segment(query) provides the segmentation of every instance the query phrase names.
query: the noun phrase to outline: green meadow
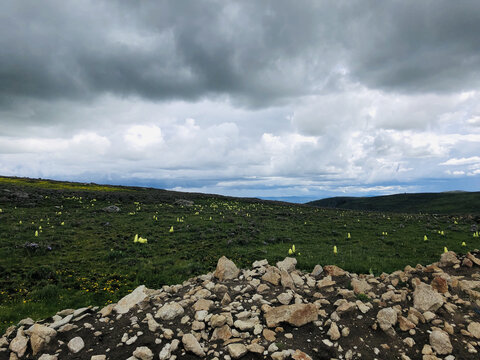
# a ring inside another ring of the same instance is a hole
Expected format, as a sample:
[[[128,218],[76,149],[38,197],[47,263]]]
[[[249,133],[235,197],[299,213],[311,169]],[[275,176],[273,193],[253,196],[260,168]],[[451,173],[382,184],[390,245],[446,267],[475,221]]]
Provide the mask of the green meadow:
[[[214,270],[219,257],[225,255],[241,267],[249,267],[253,261],[265,258],[272,264],[288,255],[288,250],[295,244],[298,268],[311,272],[315,264],[334,264],[352,272],[377,274],[403,269],[406,265],[427,264],[437,261],[445,247],[459,253],[465,253],[479,247],[480,239],[472,236],[471,225],[476,221],[469,215],[460,216],[357,211],[319,208],[312,206],[210,195],[172,192],[154,189],[118,187],[14,178],[0,178],[0,331],[26,317],[38,319],[50,316],[60,309],[94,305],[102,306],[116,301],[140,284],[156,289],[166,284],[180,283],[188,278]],[[120,212],[105,212],[104,208],[113,205],[120,207]],[[193,205],[177,204],[179,199],[193,201]],[[135,235],[147,239],[146,243],[134,242]]]

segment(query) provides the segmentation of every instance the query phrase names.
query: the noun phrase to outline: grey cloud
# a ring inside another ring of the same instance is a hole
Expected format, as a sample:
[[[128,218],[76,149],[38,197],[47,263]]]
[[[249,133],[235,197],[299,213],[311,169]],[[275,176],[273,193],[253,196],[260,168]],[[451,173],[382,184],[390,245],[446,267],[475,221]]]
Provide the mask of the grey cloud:
[[[479,84],[480,46],[477,35],[480,31],[480,2],[472,0],[459,2],[429,0],[420,2],[395,0],[387,2],[370,1],[370,5],[356,17],[352,19],[348,42],[351,49],[348,53],[352,76],[367,86],[402,92],[446,92],[477,88]]]
[[[101,93],[110,93],[122,96],[135,95],[155,100],[186,99],[226,96],[236,103],[256,107],[263,107],[300,96],[325,91],[335,91],[342,87],[339,71],[347,70],[347,76],[370,87],[399,91],[433,92],[475,88],[479,85],[480,45],[476,37],[480,30],[480,4],[476,1],[464,1],[460,4],[448,1],[407,1],[377,2],[341,1],[333,3],[309,1],[298,3],[287,1],[179,1],[131,2],[99,1],[69,2],[49,0],[41,1],[11,1],[4,2],[0,19],[0,101],[5,104],[15,97],[91,99]]]

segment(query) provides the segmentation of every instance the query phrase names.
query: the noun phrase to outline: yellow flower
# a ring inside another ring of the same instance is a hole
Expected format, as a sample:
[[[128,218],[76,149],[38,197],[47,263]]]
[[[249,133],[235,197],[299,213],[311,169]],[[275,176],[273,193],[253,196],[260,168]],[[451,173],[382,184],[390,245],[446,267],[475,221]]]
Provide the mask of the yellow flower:
[[[134,238],[134,243],[137,243],[138,241],[138,234],[136,234]]]
[[[19,222],[20,226],[22,223],[21,219]]]
[[[349,233],[347,233],[347,239],[350,239],[351,238],[351,234]]]
[[[424,235],[424,241],[427,241],[428,240],[427,235]]]
[[[333,248],[333,252],[336,256],[337,252],[337,246],[334,246]]]
[[[147,243],[147,239],[145,238],[139,237],[138,240],[138,242],[143,244]]]
[[[36,230],[35,233],[35,237],[38,237],[38,230]]]
[[[61,226],[64,226],[66,224],[63,222],[62,221]]]
[[[295,253],[295,245],[292,245],[292,252]]]
[[[288,254],[291,255],[293,254],[291,247],[288,251]]]
[[[169,231],[171,233],[175,232],[174,231],[174,227],[172,225]]]
[[[462,242],[462,246],[466,246],[466,243],[464,242]]]
[[[444,253],[447,253],[448,251],[447,247],[444,247]]]

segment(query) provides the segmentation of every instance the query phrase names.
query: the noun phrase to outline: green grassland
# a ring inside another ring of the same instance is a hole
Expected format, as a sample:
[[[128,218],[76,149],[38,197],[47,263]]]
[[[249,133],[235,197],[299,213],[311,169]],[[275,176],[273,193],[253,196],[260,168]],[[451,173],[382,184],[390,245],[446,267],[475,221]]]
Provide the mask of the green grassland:
[[[477,219],[471,216],[424,215],[325,209],[310,206],[251,199],[242,199],[200,194],[179,193],[153,189],[102,186],[94,184],[80,184],[0,177],[0,334],[8,326],[27,316],[37,319],[49,316],[61,309],[114,302],[141,284],[154,288],[181,282],[193,276],[214,270],[219,257],[225,255],[242,267],[249,267],[253,261],[265,258],[274,263],[286,256],[291,245],[295,244],[298,268],[309,271],[317,264],[335,264],[351,272],[364,273],[392,272],[407,265],[426,264],[437,261],[445,246],[461,254],[479,247],[479,238],[472,237],[471,226]],[[111,213],[101,210],[111,204],[120,207],[120,212]],[[193,206],[175,204],[176,199],[187,199],[194,202]],[[134,243],[135,234],[147,239],[147,244]],[[338,254],[333,254],[333,246],[337,246]]]
[[[460,214],[480,214],[480,192],[446,192],[442,193],[425,193],[399,194],[383,196],[367,197],[336,197],[323,199],[310,202],[307,204],[319,207],[368,211],[388,211],[409,213]]]

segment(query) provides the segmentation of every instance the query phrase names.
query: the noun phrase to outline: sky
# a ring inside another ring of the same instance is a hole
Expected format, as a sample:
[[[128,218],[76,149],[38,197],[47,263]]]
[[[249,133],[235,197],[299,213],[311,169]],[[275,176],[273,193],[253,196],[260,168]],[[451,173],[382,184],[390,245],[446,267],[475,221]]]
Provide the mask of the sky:
[[[0,28],[0,175],[157,187],[167,189],[288,200],[300,202],[337,195],[371,196],[383,194],[461,190],[480,192],[480,1],[406,0],[379,1],[373,0],[298,1],[282,0],[187,0],[129,1],[1,0]]]

